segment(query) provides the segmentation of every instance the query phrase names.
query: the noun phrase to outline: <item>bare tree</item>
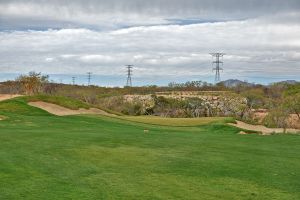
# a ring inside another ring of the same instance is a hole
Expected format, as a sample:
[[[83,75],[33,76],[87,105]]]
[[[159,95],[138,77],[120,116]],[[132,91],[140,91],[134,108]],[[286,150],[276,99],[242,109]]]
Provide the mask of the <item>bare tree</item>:
[[[48,78],[50,77],[41,75],[41,73],[31,72],[27,75],[22,75],[17,78],[16,81],[19,82],[22,88],[24,93],[27,95],[32,95],[38,93],[39,93],[43,90],[42,89],[43,84],[48,83]]]

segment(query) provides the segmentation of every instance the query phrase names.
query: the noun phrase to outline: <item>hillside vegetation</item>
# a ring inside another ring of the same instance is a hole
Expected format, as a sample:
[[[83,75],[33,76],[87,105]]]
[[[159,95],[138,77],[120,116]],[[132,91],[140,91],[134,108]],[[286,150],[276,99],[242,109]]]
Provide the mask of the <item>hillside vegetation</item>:
[[[127,115],[134,116],[147,115],[164,117],[181,118],[218,117],[231,117],[246,122],[254,124],[262,124],[269,127],[280,128],[300,128],[300,83],[294,82],[281,82],[266,86],[247,83],[235,80],[234,85],[230,85],[228,81],[215,85],[200,81],[187,82],[182,84],[174,83],[170,83],[167,87],[149,86],[141,87],[109,88],[94,86],[88,86],[69,85],[50,83],[44,75],[32,72],[28,75],[22,75],[15,81],[11,81],[0,84],[0,92],[11,93],[28,94],[35,97],[28,97],[34,100],[43,99],[48,102],[53,103],[74,109],[92,107],[99,108],[107,112],[119,115]]]

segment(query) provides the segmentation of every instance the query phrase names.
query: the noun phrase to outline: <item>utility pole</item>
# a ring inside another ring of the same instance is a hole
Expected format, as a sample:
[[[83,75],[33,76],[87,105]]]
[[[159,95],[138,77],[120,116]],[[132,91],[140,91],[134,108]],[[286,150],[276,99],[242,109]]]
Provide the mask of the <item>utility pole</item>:
[[[75,80],[77,78],[73,76],[72,79],[72,84],[75,85]]]
[[[216,85],[219,81],[220,83],[221,78],[220,77],[220,70],[224,70],[221,68],[220,69],[220,64],[224,65],[223,64],[223,61],[220,61],[220,58],[223,59],[223,56],[226,54],[222,53],[210,53],[210,56],[211,54],[214,59],[215,57],[215,61],[212,62],[213,65],[215,65],[215,68],[213,68],[213,72],[214,71],[216,72],[215,77],[215,83]]]
[[[127,71],[127,79],[126,86],[128,87],[132,87],[132,81],[131,77],[132,75],[132,71],[133,65],[126,65]]]
[[[88,86],[90,86],[91,82],[91,77],[92,73],[90,72],[86,73],[88,74]]]

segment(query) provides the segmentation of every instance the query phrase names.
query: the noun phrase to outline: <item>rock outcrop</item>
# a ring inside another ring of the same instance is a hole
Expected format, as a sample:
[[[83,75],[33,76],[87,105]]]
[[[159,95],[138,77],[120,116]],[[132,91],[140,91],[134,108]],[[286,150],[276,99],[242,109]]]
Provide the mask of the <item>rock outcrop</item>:
[[[156,105],[156,98],[161,97],[167,99],[173,99],[179,101],[185,102],[187,104],[185,109],[190,109],[193,117],[208,116],[236,116],[243,117],[243,115],[248,114],[247,105],[247,99],[238,95],[228,92],[187,92],[169,92],[157,93],[154,95],[124,95],[124,101],[130,103],[136,103],[141,105],[144,110],[148,110],[154,108]]]

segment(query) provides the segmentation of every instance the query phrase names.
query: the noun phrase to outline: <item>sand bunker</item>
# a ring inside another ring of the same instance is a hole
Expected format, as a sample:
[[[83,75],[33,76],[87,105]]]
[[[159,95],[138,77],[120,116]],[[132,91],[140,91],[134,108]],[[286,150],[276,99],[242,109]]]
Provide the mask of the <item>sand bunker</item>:
[[[7,119],[7,117],[2,115],[0,115],[0,121]]]
[[[102,110],[95,108],[85,109],[81,108],[78,110],[72,110],[55,104],[40,101],[34,102],[27,103],[32,106],[37,107],[46,111],[52,114],[60,116],[72,115],[87,114],[98,114],[102,115],[113,116],[113,114],[108,113]]]
[[[0,101],[2,101],[10,99],[21,96],[23,95],[19,95],[5,94],[0,94]]]
[[[235,121],[237,122],[236,124],[230,123],[228,124],[242,129],[243,129],[251,131],[261,132],[262,134],[267,135],[274,133],[283,133],[284,131],[284,129],[282,128],[268,128],[262,125],[253,125],[245,123],[240,121]],[[286,129],[286,133],[300,133],[300,130],[298,129]]]

